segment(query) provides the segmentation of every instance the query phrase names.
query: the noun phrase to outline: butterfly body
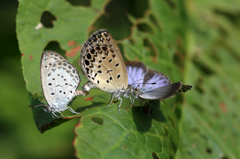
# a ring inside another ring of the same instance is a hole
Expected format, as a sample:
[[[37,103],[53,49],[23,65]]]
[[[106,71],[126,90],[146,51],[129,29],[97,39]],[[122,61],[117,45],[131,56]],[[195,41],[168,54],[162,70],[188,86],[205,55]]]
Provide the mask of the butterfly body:
[[[54,113],[60,113],[65,110],[68,109],[73,113],[77,113],[72,108],[68,106],[68,103],[77,95],[84,95],[83,91],[76,90],[80,83],[80,77],[76,68],[76,67],[69,63],[64,57],[60,55],[56,52],[48,50],[49,51],[44,51],[42,54],[40,65],[40,70],[42,89],[46,100],[48,104],[49,105],[45,105],[41,104],[38,106],[46,106],[46,111],[51,112],[54,116],[59,117]]]

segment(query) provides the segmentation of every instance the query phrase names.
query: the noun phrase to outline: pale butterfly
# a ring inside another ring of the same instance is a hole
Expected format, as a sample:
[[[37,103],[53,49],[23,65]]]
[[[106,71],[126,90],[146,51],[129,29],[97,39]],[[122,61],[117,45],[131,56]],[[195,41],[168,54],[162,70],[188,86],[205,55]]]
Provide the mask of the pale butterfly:
[[[113,99],[114,98],[118,98],[119,101],[120,99],[119,110],[120,113],[120,108],[122,101],[121,96],[125,97],[130,98],[130,90],[128,84],[128,77],[126,67],[119,48],[117,44],[111,35],[107,30],[102,29],[95,32],[86,40],[81,51],[80,61],[83,72],[90,81],[83,87],[83,91],[91,90],[89,89],[94,88],[98,88],[104,91],[108,92],[112,94],[111,100],[108,106],[109,107]]]
[[[85,96],[83,92],[79,90],[75,90],[77,89],[79,85],[81,80],[76,67],[69,63],[65,58],[54,51],[47,50],[42,53],[40,64],[40,69],[41,81],[43,93],[48,104],[49,105],[42,104],[36,106],[47,106],[45,107],[48,108],[43,110],[50,112],[56,117],[59,117],[54,113],[59,113],[63,116],[64,115],[60,112],[67,110],[65,109],[68,109],[73,113],[79,114],[73,110],[68,104],[74,97],[78,95],[82,95]]]
[[[134,96],[133,103],[135,98],[146,99],[163,99],[167,98],[172,97],[179,94],[179,93],[186,92],[192,88],[194,86],[190,85],[184,85],[183,86],[181,82],[174,83],[172,84],[169,78],[164,74],[154,70],[148,69],[147,68],[143,63],[134,61],[136,62],[127,62],[125,63],[128,75],[128,83],[132,88],[133,89],[132,94]]]

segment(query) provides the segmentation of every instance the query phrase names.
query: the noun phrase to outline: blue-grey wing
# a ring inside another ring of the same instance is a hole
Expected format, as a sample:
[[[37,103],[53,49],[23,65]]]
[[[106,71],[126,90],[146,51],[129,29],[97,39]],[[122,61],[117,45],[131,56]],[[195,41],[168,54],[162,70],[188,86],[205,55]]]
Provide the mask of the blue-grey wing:
[[[179,89],[181,89],[182,84],[181,82],[177,82],[177,83],[170,84],[160,87],[153,89],[143,89],[141,90],[140,88],[140,92],[139,97],[146,99],[163,99],[168,98],[173,96],[177,93]]]
[[[153,70],[149,69],[147,72],[147,73],[144,78],[144,88],[150,90],[156,89],[167,85],[171,84],[171,82],[169,78],[164,74],[160,72]]]
[[[133,88],[142,87],[143,87],[144,79],[145,76],[147,72],[147,70],[146,66],[141,62],[134,61],[136,62],[127,61],[129,62],[125,62],[126,67],[128,76],[128,84],[132,86]]]

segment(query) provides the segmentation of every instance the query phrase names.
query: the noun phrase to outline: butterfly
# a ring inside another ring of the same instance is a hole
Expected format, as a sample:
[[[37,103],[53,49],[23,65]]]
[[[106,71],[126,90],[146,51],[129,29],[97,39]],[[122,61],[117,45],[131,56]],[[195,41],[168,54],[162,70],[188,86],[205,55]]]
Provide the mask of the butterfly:
[[[109,32],[105,29],[101,29],[93,33],[85,42],[81,51],[80,62],[82,70],[85,75],[90,81],[86,83],[83,87],[83,91],[86,91],[92,88],[98,88],[104,91],[108,92],[112,94],[111,100],[108,106],[109,107],[112,102],[113,98],[117,98],[120,102],[119,106],[119,111],[120,113],[120,108],[122,101],[121,96],[128,98],[130,98],[130,91],[128,83],[128,77],[127,72],[124,61],[119,48],[117,44]]]
[[[42,104],[36,106],[47,106],[46,107],[45,111],[50,112],[56,117],[59,117],[54,113],[59,113],[63,116],[64,115],[60,112],[67,110],[65,109],[69,109],[72,113],[79,114],[73,110],[70,106],[67,106],[70,101],[77,95],[81,95],[85,96],[83,92],[79,90],[75,90],[77,89],[79,85],[81,80],[76,67],[69,63],[64,57],[60,55],[56,52],[55,51],[47,50],[42,53],[40,64],[40,70],[42,89],[43,93],[48,104],[49,105]]]
[[[132,87],[133,103],[135,98],[142,99],[165,99],[180,94],[178,93],[186,92],[192,89],[193,85],[184,85],[180,82],[177,82],[172,84],[169,78],[169,77],[162,73],[151,69],[147,69],[147,67],[141,62],[136,62],[138,61],[132,62],[131,61],[125,63],[127,71],[128,77],[128,84]]]

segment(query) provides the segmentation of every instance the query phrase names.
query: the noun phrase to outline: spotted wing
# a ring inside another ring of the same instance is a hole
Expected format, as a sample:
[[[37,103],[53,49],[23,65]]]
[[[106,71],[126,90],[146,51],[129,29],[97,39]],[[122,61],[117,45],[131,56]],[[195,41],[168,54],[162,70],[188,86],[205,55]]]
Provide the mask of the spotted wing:
[[[180,89],[174,94],[177,95],[181,93],[184,93],[192,89],[194,87],[191,85],[182,85]]]
[[[82,69],[84,73],[91,82],[93,82],[96,87],[108,92],[113,92],[117,89],[124,89],[128,87],[128,82],[127,71],[119,48],[115,41],[107,30],[99,30],[94,32],[87,41],[85,41],[84,45],[81,51],[81,56],[80,61]]]
[[[128,76],[128,84],[132,86],[134,88],[139,88],[143,87],[144,82],[144,78],[147,72],[147,67],[141,62],[136,62],[138,61],[133,62],[129,61],[130,62],[125,62],[126,67]]]
[[[63,111],[65,106],[66,107],[69,102],[75,95],[76,90],[80,83],[80,77],[76,68],[71,64],[63,57],[56,52],[52,51],[44,51],[41,58],[41,63],[40,67],[41,77],[42,89],[46,100],[50,107],[56,107],[61,110],[62,109]]]

